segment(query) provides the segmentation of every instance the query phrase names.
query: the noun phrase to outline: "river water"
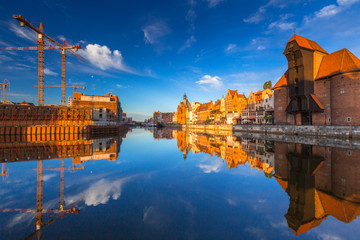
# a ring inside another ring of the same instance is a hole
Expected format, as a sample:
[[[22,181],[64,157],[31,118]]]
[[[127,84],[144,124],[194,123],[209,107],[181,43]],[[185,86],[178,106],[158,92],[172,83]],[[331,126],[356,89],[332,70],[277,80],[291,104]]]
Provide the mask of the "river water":
[[[236,137],[226,134],[211,134],[188,132],[169,129],[156,130],[134,129],[123,136],[105,138],[55,142],[4,142],[0,144],[0,160],[2,164],[2,175],[0,179],[0,227],[1,239],[209,239],[360,239],[360,151],[351,146],[339,148],[269,141],[260,138]]]

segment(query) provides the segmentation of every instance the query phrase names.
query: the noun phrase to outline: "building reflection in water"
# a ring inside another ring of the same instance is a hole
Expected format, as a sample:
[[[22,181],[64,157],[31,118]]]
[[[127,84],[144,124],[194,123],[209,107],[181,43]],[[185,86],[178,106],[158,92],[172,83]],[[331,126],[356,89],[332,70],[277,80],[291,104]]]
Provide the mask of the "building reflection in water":
[[[345,223],[350,223],[360,215],[360,178],[358,174],[360,170],[360,150],[351,150],[343,148],[333,148],[321,146],[313,146],[289,143],[271,142],[259,139],[238,138],[231,136],[181,131],[181,130],[162,129],[153,131],[154,139],[169,138],[176,139],[178,148],[182,152],[185,160],[190,151],[197,153],[203,152],[220,158],[225,161],[229,169],[248,163],[252,169],[263,171],[266,177],[274,177],[281,187],[290,196],[288,211],[285,215],[289,228],[297,235],[302,234],[320,225],[329,215]]]
[[[64,189],[65,179],[65,171],[70,171],[75,172],[84,169],[84,166],[78,166],[86,161],[101,160],[106,160],[113,161],[117,160],[122,140],[126,136],[126,132],[122,132],[120,136],[114,137],[94,139],[77,138],[76,140],[69,137],[68,140],[56,140],[58,136],[50,136],[46,138],[33,136],[20,138],[16,136],[10,137],[8,139],[0,138],[0,163],[2,164],[1,175],[5,182],[11,172],[5,164],[9,163],[13,164],[17,162],[32,161],[37,161],[37,168],[32,170],[37,171],[36,192],[36,209],[8,208],[0,209],[1,212],[15,212],[35,214],[35,230],[24,239],[30,239],[34,237],[41,239],[42,229],[53,223],[59,218],[63,218],[65,214],[80,213],[76,206],[82,200],[81,198],[67,206],[65,202],[65,193]],[[43,209],[43,171],[60,171],[60,199],[58,208],[54,209]],[[60,168],[44,168],[44,161],[58,160],[60,157]],[[65,158],[72,158],[72,166],[65,168]],[[47,217],[47,221],[44,221],[44,214],[50,214],[51,218]]]

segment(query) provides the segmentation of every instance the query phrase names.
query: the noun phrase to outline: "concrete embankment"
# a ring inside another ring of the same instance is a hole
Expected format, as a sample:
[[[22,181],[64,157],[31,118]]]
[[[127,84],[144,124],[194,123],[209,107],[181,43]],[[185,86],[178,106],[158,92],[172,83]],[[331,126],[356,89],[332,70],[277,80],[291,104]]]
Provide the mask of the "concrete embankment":
[[[273,134],[276,135],[283,135],[302,136],[334,138],[349,139],[360,139],[360,126],[305,126],[283,125],[233,125],[233,131],[236,136],[236,132],[251,133],[261,133],[267,135]]]

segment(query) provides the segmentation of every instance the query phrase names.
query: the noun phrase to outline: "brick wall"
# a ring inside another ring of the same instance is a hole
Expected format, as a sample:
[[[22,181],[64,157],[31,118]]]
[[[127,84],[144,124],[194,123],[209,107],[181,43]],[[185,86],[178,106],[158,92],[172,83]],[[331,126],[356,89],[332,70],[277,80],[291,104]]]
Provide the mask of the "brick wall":
[[[288,118],[290,118],[286,115],[288,115],[285,111],[287,106],[289,102],[288,92],[288,88],[286,87],[281,87],[283,88],[278,88],[274,90],[274,123],[277,124],[289,124]]]
[[[324,113],[313,114],[313,125],[322,125],[326,122],[327,125],[360,125],[360,105],[358,102],[358,98],[360,95],[360,72],[354,72],[352,73],[348,73],[335,76],[329,79],[315,81],[314,90],[315,94],[323,105],[325,109]]]

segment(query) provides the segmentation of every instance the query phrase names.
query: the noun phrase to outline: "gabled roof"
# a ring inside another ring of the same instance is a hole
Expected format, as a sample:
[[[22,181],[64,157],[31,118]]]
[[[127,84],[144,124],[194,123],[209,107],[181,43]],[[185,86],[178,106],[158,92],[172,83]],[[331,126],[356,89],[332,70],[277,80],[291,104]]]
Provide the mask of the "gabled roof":
[[[232,97],[236,94],[237,96],[237,93],[238,95],[237,90],[232,90],[228,89],[228,91]]]
[[[308,39],[298,35],[294,35],[288,42],[288,43],[295,40],[298,44],[300,47],[311,50],[316,51],[322,52],[327,54],[327,53],[319,44],[314,41]]]
[[[288,80],[289,76],[288,69],[285,73],[279,80],[272,89],[273,90],[275,90],[277,88],[284,87],[288,86]]]
[[[201,104],[197,109],[198,112],[205,111],[206,111],[210,110],[213,105],[213,104],[212,102],[208,102],[208,103]]]
[[[317,74],[316,79],[319,79],[332,76],[338,74],[355,71],[359,71],[360,69],[360,61],[355,55],[351,53],[348,49],[345,48],[330,54],[323,57],[319,70]]]
[[[341,199],[321,191],[318,191],[321,202],[324,208],[327,215],[331,215],[337,219],[343,222],[348,223],[352,222],[355,219],[360,215],[360,204],[358,203],[353,202]]]

